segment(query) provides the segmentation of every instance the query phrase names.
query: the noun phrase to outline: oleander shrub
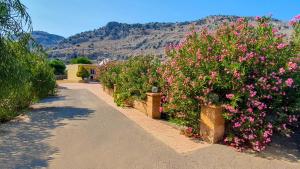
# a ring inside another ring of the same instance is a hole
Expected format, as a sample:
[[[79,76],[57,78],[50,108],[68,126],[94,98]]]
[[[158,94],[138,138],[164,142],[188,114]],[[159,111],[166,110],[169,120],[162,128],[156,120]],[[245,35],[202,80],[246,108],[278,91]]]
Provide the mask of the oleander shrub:
[[[118,73],[118,78],[116,82],[117,88],[115,95],[115,102],[120,106],[124,106],[131,103],[135,100],[146,100],[146,93],[151,91],[153,86],[159,87],[159,81],[156,75],[158,75],[156,70],[160,65],[160,61],[153,56],[137,56],[135,57],[131,57],[130,59],[123,63],[119,74]]]
[[[294,17],[289,23],[294,28],[293,39],[292,43],[295,45],[299,53],[300,49],[299,51],[300,45],[300,26],[299,22],[300,18],[300,15],[298,15]]]
[[[256,151],[262,151],[271,140],[274,133],[280,133],[288,136],[292,133],[293,129],[299,125],[299,83],[300,81],[299,64],[294,61],[297,55],[296,45],[292,45],[285,39],[285,35],[278,32],[269,22],[269,18],[265,17],[257,17],[255,26],[242,17],[234,22],[225,22],[215,30],[209,30],[205,28],[197,32],[193,31],[187,35],[185,39],[178,44],[167,47],[166,52],[169,58],[164,65],[157,70],[164,79],[163,88],[163,92],[166,97],[164,107],[172,116],[182,119],[188,127],[192,127],[194,132],[198,132],[200,107],[201,104],[211,105],[212,104],[223,106],[225,110],[223,115],[226,121],[226,134],[224,142],[241,150],[245,148],[251,148]]]
[[[105,64],[100,67],[100,71],[99,75],[100,77],[99,79],[102,84],[103,85],[107,87],[112,89],[117,82],[117,80],[121,71],[122,63],[124,62],[118,61],[111,61]]]

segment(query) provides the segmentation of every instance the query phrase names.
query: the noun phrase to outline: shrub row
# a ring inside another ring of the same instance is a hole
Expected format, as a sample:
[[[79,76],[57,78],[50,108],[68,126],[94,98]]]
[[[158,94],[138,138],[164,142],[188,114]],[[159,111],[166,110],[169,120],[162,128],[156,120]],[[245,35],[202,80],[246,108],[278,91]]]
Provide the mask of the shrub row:
[[[263,17],[256,17],[257,22],[253,25],[242,17],[235,22],[225,23],[212,31],[205,28],[199,31],[192,31],[178,44],[166,47],[167,60],[162,63],[150,57],[136,57],[122,63],[108,66],[107,70],[101,76],[101,82],[109,88],[117,83],[117,91],[115,95],[115,100],[119,106],[136,99],[145,99],[146,92],[151,90],[151,86],[159,86],[164,96],[162,100],[164,109],[172,118],[193,130],[195,134],[199,133],[199,120],[201,104],[210,105],[219,105],[225,108],[223,115],[226,121],[226,135],[224,139],[225,143],[238,149],[250,148],[256,151],[262,151],[271,140],[274,133],[282,134],[287,136],[291,135],[294,129],[299,126],[300,89],[299,56],[299,38],[300,26],[299,22],[300,16],[297,16],[291,23],[295,29],[293,40],[289,40],[269,23],[269,18]]]
[[[159,82],[157,77],[158,73],[156,71],[160,64],[159,60],[153,56],[135,56],[137,57],[132,57],[128,60],[123,62],[111,62],[104,67],[101,72],[100,76],[100,80],[102,84],[109,88],[113,88],[114,83],[117,85],[117,89],[115,93],[115,102],[120,106],[130,105],[135,100],[146,100],[146,92],[150,92],[153,86],[159,87]]]

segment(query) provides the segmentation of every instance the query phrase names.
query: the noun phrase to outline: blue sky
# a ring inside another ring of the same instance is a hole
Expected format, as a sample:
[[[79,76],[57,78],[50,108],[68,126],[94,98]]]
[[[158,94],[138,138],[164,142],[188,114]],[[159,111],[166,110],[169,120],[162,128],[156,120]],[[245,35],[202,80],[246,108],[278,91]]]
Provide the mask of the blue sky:
[[[162,22],[190,21],[199,19],[209,15],[215,15],[220,14],[246,16],[258,16],[271,14],[276,18],[287,21],[291,19],[294,15],[300,14],[300,0],[205,0],[207,1],[201,0],[21,0],[27,7],[33,21],[33,26],[34,30],[40,30],[55,34],[61,35],[67,37],[83,31],[91,30],[103,26],[108,22],[113,21],[128,23]]]

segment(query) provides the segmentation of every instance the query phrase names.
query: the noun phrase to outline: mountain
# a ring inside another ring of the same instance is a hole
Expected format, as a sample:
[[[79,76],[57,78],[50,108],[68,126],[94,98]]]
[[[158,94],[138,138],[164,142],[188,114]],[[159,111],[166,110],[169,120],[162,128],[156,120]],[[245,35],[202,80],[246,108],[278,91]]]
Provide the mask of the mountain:
[[[46,32],[40,31],[33,31],[32,33],[32,37],[36,40],[35,41],[41,45],[45,48],[50,48],[56,45],[60,42],[64,40],[65,38],[61,36],[52,34]]]
[[[197,30],[206,27],[213,30],[218,25],[225,21],[234,21],[238,19],[238,16],[214,15],[216,16],[209,16],[205,18],[194,21],[187,22],[165,23],[157,23],[159,22],[140,24],[130,24],[114,22],[109,22],[106,26],[93,30],[80,33],[63,40],[53,47],[48,49],[49,57],[55,58],[68,59],[82,55],[87,56],[93,60],[101,60],[105,58],[120,59],[125,59],[129,56],[143,54],[154,54],[163,57],[164,55],[164,50],[165,46],[171,43],[177,43],[184,37],[186,33],[190,31],[192,25]],[[272,24],[282,32],[290,35],[292,30],[288,23],[276,19],[272,19]],[[250,22],[254,22],[254,17],[246,17]]]

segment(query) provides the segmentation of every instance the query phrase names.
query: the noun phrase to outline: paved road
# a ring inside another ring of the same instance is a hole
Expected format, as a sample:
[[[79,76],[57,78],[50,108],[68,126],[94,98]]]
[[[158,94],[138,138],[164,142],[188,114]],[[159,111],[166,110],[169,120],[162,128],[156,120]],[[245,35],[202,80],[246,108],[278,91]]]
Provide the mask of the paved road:
[[[251,169],[277,169],[300,168],[298,152],[291,151],[289,154],[274,151],[270,154],[267,153],[258,155],[237,152],[231,148],[220,145],[216,145],[205,148],[186,154],[179,154],[150,135],[137,125],[128,119],[123,115],[87,90],[77,90],[61,89],[60,93],[58,97],[49,98],[34,106],[28,115],[32,121],[28,122],[14,122],[0,125],[0,169],[13,168],[43,168],[66,169],[203,169]]]

